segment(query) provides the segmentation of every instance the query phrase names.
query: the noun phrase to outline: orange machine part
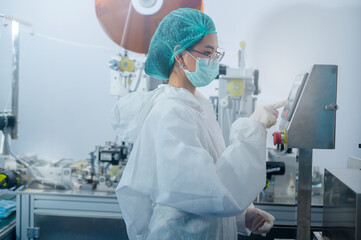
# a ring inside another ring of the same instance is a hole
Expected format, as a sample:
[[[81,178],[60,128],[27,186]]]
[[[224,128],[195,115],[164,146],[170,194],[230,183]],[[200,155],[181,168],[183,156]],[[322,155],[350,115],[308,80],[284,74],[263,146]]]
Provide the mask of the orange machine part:
[[[203,0],[163,0],[163,4],[159,11],[152,15],[143,15],[136,11],[132,5],[130,8],[128,23],[124,36],[122,47],[128,50],[140,53],[147,53],[151,38],[156,30],[157,27],[162,19],[173,10],[184,7],[197,9],[203,11]],[[106,33],[116,44],[120,45],[122,40],[126,19],[128,14],[129,4],[131,4],[131,0],[95,0],[96,15],[103,29]]]

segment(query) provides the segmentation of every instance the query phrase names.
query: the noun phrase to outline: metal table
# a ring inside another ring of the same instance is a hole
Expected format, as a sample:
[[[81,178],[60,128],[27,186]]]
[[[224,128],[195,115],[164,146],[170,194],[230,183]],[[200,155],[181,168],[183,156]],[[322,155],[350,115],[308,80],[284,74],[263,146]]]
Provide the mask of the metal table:
[[[16,239],[26,240],[30,239],[51,239],[55,240],[72,239],[128,239],[125,225],[116,197],[114,193],[94,191],[65,191],[43,190],[27,190],[18,192],[17,199]]]

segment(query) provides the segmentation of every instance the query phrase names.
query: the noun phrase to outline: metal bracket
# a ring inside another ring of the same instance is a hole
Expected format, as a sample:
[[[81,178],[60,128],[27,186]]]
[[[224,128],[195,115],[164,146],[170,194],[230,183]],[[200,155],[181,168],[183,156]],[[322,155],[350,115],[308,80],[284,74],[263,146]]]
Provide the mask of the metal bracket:
[[[28,227],[27,230],[27,237],[31,239],[35,239],[40,237],[40,228],[36,227]]]
[[[336,111],[338,109],[338,105],[336,104],[329,104],[324,107],[325,110],[329,110]]]

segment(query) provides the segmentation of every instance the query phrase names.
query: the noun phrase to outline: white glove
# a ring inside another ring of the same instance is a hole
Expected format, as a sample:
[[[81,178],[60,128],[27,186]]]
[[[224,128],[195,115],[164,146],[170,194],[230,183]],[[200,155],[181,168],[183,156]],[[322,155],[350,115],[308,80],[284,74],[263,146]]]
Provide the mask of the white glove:
[[[276,124],[277,119],[278,117],[278,113],[277,109],[286,105],[287,104],[287,100],[283,100],[274,104],[262,106],[256,109],[254,113],[250,116],[250,118],[262,124],[265,128],[269,128]]]
[[[246,210],[245,221],[245,226],[254,234],[262,234],[263,236],[270,231],[270,230],[273,226],[273,223],[275,219],[272,215],[260,209],[256,208],[249,208]]]

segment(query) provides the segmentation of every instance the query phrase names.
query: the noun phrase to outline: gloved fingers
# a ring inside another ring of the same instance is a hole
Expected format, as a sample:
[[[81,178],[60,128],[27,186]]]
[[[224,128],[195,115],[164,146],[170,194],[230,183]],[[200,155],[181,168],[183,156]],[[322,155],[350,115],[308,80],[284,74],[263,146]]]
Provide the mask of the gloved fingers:
[[[287,100],[284,100],[280,101],[276,103],[269,105],[266,106],[273,109],[277,109],[282,107],[286,105],[287,104]]]
[[[256,231],[264,225],[265,221],[263,218],[258,216],[252,223],[252,229],[250,229],[251,231],[252,232]]]
[[[264,224],[259,227],[256,231],[255,231],[251,233],[258,234],[264,234],[269,232],[273,226],[273,220],[272,222],[266,221],[265,220]]]
[[[245,219],[245,225],[251,232],[255,231],[261,226],[264,224],[264,218],[259,214],[258,209],[254,208],[248,208],[246,212]]]
[[[264,106],[266,110],[270,112],[274,117],[278,118],[278,114],[279,114],[278,110],[271,108],[267,106]]]
[[[262,107],[257,108],[255,112],[250,116],[250,118],[262,124],[265,128],[269,128],[277,123],[278,111],[275,109],[268,107],[264,106],[260,106]]]
[[[273,222],[275,219],[275,217],[267,212],[260,209],[259,208],[259,213],[265,220],[266,221]]]
[[[265,124],[265,126],[267,129],[275,125],[277,121],[277,117],[273,115],[268,115],[267,120]]]
[[[275,220],[274,216],[273,216],[265,211],[262,210],[257,208],[248,208],[246,214],[246,226],[252,233],[257,234],[263,234],[268,233],[273,226],[273,221]]]

